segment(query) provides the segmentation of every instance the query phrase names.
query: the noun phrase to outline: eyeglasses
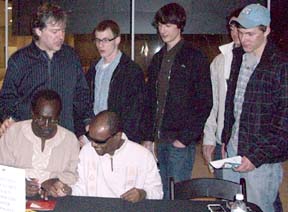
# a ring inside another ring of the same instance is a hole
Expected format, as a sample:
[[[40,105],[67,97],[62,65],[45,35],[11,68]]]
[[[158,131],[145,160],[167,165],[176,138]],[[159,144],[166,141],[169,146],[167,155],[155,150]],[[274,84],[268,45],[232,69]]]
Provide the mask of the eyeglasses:
[[[92,40],[96,43],[100,44],[102,42],[104,44],[106,44],[116,39],[118,36],[114,36],[116,37],[110,39],[108,38],[98,39],[100,38],[95,38]]]
[[[50,118],[38,117],[40,118],[34,118],[33,120],[36,122],[40,125],[47,125],[45,124],[50,125],[57,125],[59,121],[58,119],[54,119]]]
[[[106,142],[118,133],[116,132],[114,133],[104,140],[98,140],[91,137],[90,138],[89,132],[86,132],[85,135],[89,141],[93,142],[97,144],[103,144],[108,143]]]

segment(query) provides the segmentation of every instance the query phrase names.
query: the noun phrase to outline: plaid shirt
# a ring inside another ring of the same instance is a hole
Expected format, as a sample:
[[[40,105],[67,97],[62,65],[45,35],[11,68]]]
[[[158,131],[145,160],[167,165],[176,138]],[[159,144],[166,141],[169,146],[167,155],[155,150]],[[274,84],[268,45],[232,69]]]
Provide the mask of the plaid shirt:
[[[240,116],[238,140],[238,154],[246,157],[257,167],[265,163],[274,163],[286,160],[288,155],[288,58],[279,53],[273,44],[268,41],[259,63],[256,67],[248,82],[245,92],[241,115]],[[228,81],[228,89],[226,99],[226,103],[224,127],[222,135],[222,142],[227,144],[231,137],[233,124],[235,123],[234,112],[234,99],[239,72],[242,61],[243,50],[238,48],[233,51],[234,56],[232,64],[230,78]]]

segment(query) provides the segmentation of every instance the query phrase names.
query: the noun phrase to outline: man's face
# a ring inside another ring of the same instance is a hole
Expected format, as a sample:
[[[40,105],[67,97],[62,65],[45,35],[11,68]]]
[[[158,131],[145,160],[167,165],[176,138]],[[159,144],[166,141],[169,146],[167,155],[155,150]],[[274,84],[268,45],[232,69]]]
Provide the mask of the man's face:
[[[242,44],[240,44],[240,40],[238,35],[238,31],[237,27],[233,24],[232,24],[229,26],[230,30],[230,35],[236,47],[238,47]]]
[[[270,32],[270,28],[268,26],[265,32],[264,32],[258,28],[260,27],[256,27],[254,28],[246,29],[242,28],[238,28],[238,32],[240,41],[243,48],[245,52],[251,53],[255,53],[256,55],[261,56],[267,41],[267,36],[268,36]]]
[[[178,42],[181,38],[181,31],[177,26],[176,24],[169,24],[171,23],[164,24],[158,23],[158,31],[162,40],[168,45],[173,46],[178,43]]]
[[[108,130],[102,129],[95,129],[91,128],[93,129],[89,129],[89,131],[86,135],[89,140],[90,140],[91,144],[91,145],[95,150],[98,155],[102,156],[107,153],[108,154],[113,154],[116,149],[118,149],[119,141],[120,138],[121,140],[121,136],[119,137],[118,133],[115,133],[111,135]]]
[[[96,31],[95,34],[95,40],[96,46],[101,57],[102,57],[107,61],[112,61],[116,55],[118,51],[118,47],[120,43],[120,36],[116,37],[113,34],[110,28],[105,29],[107,30],[101,31]]]
[[[35,110],[32,115],[32,130],[34,134],[38,137],[46,139],[49,139],[55,136],[57,129],[58,118],[59,105],[52,101],[42,100],[44,99],[40,100],[39,100],[35,109]]]
[[[44,27],[41,31],[40,29],[36,29],[35,31],[39,38],[39,40],[37,42],[40,48],[48,53],[54,53],[59,50],[60,50],[64,42],[65,36],[65,32],[66,24],[61,22],[55,22],[47,20],[46,27]]]

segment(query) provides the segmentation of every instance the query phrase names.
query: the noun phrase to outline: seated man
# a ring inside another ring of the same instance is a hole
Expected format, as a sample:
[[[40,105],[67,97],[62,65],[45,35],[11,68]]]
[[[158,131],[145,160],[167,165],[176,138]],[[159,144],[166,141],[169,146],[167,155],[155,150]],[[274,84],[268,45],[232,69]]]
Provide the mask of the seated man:
[[[78,166],[79,178],[77,183],[72,186],[72,195],[86,196],[109,197],[121,198],[133,202],[137,202],[146,199],[162,199],[163,193],[161,180],[157,166],[153,156],[149,151],[137,143],[130,141],[122,131],[122,125],[119,117],[113,112],[105,111],[99,112],[91,122],[89,127],[89,131],[86,135],[90,142],[85,145],[80,152],[80,160]]]
[[[58,120],[62,107],[61,97],[54,91],[50,90],[41,90],[36,93],[33,98],[31,103],[32,109],[32,120],[28,120],[17,122],[10,127],[7,131],[0,139],[0,164],[3,165],[25,169],[26,173],[26,196],[33,196],[39,193],[46,199],[48,195],[52,195],[53,197],[64,196],[71,193],[71,189],[70,185],[75,183],[77,179],[77,167],[79,151],[79,144],[75,135],[68,130],[58,125]]]

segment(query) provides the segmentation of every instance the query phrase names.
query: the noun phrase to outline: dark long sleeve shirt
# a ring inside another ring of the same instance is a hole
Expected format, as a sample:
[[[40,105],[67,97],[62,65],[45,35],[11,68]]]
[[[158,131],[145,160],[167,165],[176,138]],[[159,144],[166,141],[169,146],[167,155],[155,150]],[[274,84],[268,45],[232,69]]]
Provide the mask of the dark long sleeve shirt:
[[[59,51],[55,52],[51,60],[49,58],[46,52],[39,49],[33,41],[31,44],[21,49],[11,56],[8,62],[8,66],[4,80],[2,89],[0,93],[0,110],[1,118],[3,119],[10,116],[17,120],[25,120],[31,118],[31,100],[35,92],[41,89],[51,89],[57,91],[61,98],[63,106],[60,117],[60,125],[74,132],[74,125],[73,114],[75,114],[79,117],[79,121],[86,121],[93,115],[92,104],[90,100],[89,91],[81,66],[79,59],[72,48],[64,44]]]
[[[239,127],[238,150],[238,155],[245,156],[257,167],[267,163],[274,163],[283,161],[288,158],[288,58],[281,54],[269,40],[263,53],[260,61],[250,78],[245,91]],[[242,61],[242,57],[243,51],[239,48],[233,50],[233,58],[230,77],[228,81],[228,87],[225,106],[225,116],[224,127],[222,135],[222,142],[227,144],[231,136],[232,128],[235,121],[233,113],[235,92],[240,68]]]

